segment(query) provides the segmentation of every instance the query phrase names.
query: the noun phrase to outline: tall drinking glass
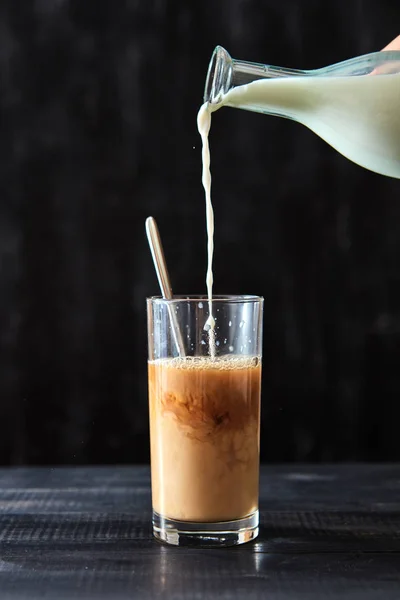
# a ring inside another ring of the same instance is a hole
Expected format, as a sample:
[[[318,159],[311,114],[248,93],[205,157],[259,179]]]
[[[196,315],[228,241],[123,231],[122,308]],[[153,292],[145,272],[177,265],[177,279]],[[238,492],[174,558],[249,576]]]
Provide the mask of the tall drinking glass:
[[[147,299],[149,361],[148,365],[153,521],[153,531],[156,538],[173,545],[224,546],[239,544],[252,540],[258,535],[259,443],[263,298],[256,296],[215,296],[210,304],[216,327],[213,332],[204,327],[211,311],[206,296],[177,296],[170,300],[154,297]]]

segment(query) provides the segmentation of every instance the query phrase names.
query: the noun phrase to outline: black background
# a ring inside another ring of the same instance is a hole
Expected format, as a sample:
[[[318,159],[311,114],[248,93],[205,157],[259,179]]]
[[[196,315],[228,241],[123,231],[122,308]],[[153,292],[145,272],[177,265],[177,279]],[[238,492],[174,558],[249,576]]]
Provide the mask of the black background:
[[[202,294],[205,290],[206,251],[204,199],[201,184],[200,142],[195,125],[209,59],[216,44],[222,44],[233,57],[295,68],[316,68],[380,49],[399,33],[400,12],[397,1],[272,1],[236,0],[191,2],[166,0],[2,0],[0,12],[0,463],[25,464],[148,462],[149,454],[146,367],[145,297],[159,292],[144,233],[145,216],[154,215],[160,227],[175,292]],[[371,173],[349,162],[304,127],[293,122],[227,108],[215,116],[211,133],[213,192],[216,223],[215,254],[215,293],[257,293],[265,296],[262,461],[400,460],[398,424],[400,419],[400,182]]]

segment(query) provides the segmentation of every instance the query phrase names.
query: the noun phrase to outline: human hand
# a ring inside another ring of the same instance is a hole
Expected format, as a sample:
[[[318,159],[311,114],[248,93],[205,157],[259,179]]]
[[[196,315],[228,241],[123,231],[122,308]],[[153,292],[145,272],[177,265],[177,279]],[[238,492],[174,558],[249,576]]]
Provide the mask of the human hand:
[[[390,43],[385,47],[384,46],[383,51],[398,50],[400,50],[400,35],[399,35]]]

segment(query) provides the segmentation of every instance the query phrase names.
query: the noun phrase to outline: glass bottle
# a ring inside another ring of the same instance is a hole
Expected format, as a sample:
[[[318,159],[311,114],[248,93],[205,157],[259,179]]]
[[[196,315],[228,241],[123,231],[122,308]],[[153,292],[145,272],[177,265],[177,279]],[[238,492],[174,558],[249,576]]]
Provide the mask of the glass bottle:
[[[361,56],[322,68],[311,70],[299,70],[232,59],[224,48],[216,46],[208,69],[203,100],[208,103],[211,111],[219,110],[223,105],[292,119],[308,127],[348,159],[368,169],[384,175],[400,178],[400,51],[383,51]]]

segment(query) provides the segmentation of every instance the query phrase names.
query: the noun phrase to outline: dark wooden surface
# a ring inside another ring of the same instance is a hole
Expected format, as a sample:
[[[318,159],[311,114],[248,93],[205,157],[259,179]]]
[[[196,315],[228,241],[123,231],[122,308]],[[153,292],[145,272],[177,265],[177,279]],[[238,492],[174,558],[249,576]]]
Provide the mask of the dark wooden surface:
[[[0,469],[0,598],[18,600],[91,598],[134,599],[164,598],[175,599],[253,599],[284,600],[296,598],[319,599],[396,600],[400,599],[400,465],[263,467],[260,492],[261,532],[256,542],[232,549],[216,550],[189,550],[163,546],[152,538],[149,470],[145,467],[32,468]]]

